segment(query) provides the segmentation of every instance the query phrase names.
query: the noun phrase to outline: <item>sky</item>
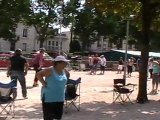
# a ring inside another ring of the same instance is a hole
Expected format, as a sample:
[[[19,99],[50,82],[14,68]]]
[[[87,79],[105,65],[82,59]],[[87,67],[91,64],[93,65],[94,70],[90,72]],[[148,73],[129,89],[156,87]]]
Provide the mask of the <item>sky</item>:
[[[61,31],[64,32],[70,31],[70,28],[66,28],[62,27]]]

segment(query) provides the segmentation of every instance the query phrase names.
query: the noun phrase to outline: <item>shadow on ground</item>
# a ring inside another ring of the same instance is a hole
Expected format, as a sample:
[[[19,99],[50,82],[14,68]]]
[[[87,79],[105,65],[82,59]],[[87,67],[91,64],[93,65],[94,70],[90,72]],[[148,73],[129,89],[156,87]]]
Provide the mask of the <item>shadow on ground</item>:
[[[15,118],[12,120],[31,120],[29,119],[34,120],[38,120],[42,119],[42,115],[41,104],[35,103],[37,104],[32,105],[34,106],[25,105],[27,106],[22,105],[24,106],[20,105],[16,105],[15,112]],[[23,102],[22,100],[21,102]]]
[[[134,104],[127,103],[123,105],[117,103],[111,104],[113,103],[107,103],[103,101],[99,102],[95,101],[94,102],[86,103],[82,103],[81,105],[81,109],[79,112],[75,109],[73,108],[69,109],[67,113],[64,113],[63,118],[63,120],[159,120],[160,116],[160,108],[159,106],[160,102],[156,101],[151,101],[148,103],[144,104],[132,103]],[[16,115],[14,119],[12,120],[42,120],[42,115],[41,104],[38,104],[36,103],[32,106],[27,106],[29,105],[23,106],[17,105],[16,108]]]
[[[148,103],[144,104],[140,104],[136,103],[132,104],[127,103],[123,105],[115,103],[116,104],[109,104],[102,101],[103,102],[95,102],[97,101],[90,103],[85,103],[81,104],[81,111],[79,112],[77,112],[73,110],[64,115],[64,120],[158,120],[160,117],[160,110],[159,105],[160,103],[156,101],[151,101]]]

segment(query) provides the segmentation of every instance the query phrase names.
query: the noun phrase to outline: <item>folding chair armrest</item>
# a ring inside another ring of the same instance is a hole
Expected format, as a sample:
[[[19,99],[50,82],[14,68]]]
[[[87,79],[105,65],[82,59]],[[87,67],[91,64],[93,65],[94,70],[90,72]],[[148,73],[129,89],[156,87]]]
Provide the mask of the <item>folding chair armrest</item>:
[[[138,86],[135,84],[129,83],[124,86]]]
[[[128,87],[126,86],[132,86],[134,91],[134,87],[138,85],[130,83],[129,83],[124,86]]]
[[[123,87],[125,85],[121,84],[114,84],[113,87]]]
[[[138,84],[129,83],[126,85],[131,85],[136,86]]]

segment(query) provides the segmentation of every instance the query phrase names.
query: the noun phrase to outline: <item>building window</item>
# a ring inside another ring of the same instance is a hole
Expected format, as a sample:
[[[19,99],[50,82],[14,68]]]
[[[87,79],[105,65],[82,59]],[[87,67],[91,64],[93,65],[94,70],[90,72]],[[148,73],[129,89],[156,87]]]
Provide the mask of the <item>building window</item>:
[[[48,45],[50,46],[51,45],[51,41],[48,41]]]
[[[22,46],[22,50],[25,51],[27,50],[27,43],[23,43]]]
[[[53,42],[52,40],[52,46],[56,45],[55,44],[54,40]]]
[[[58,46],[58,41],[56,41],[56,46]]]
[[[28,35],[28,29],[24,28],[23,31],[23,37],[27,37]]]

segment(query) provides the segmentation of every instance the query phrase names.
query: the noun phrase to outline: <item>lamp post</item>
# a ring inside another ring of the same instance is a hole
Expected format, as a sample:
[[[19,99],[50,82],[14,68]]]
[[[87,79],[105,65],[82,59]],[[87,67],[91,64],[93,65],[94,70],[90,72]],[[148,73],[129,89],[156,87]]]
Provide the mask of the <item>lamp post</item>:
[[[103,53],[104,41],[104,36],[101,36],[101,52]]]
[[[125,58],[124,71],[123,79],[126,79],[126,75],[127,65],[127,56],[128,52],[127,54],[128,50],[128,46],[129,34],[129,30],[130,20],[133,19],[134,15],[130,15],[128,19],[126,19],[127,23],[126,28],[126,38],[125,51]]]
[[[62,45],[61,47],[62,39],[62,34],[61,36],[62,32],[62,19],[63,19],[60,15],[59,22],[60,24],[59,35],[58,48],[58,52],[60,56],[61,52],[61,49]]]
[[[61,7],[61,8],[58,9],[59,15],[59,25],[60,23],[59,36],[58,46],[58,50],[59,56],[61,54],[61,50],[62,44],[61,46],[62,40],[62,27],[63,13],[63,1],[59,1],[61,2],[59,3]]]

